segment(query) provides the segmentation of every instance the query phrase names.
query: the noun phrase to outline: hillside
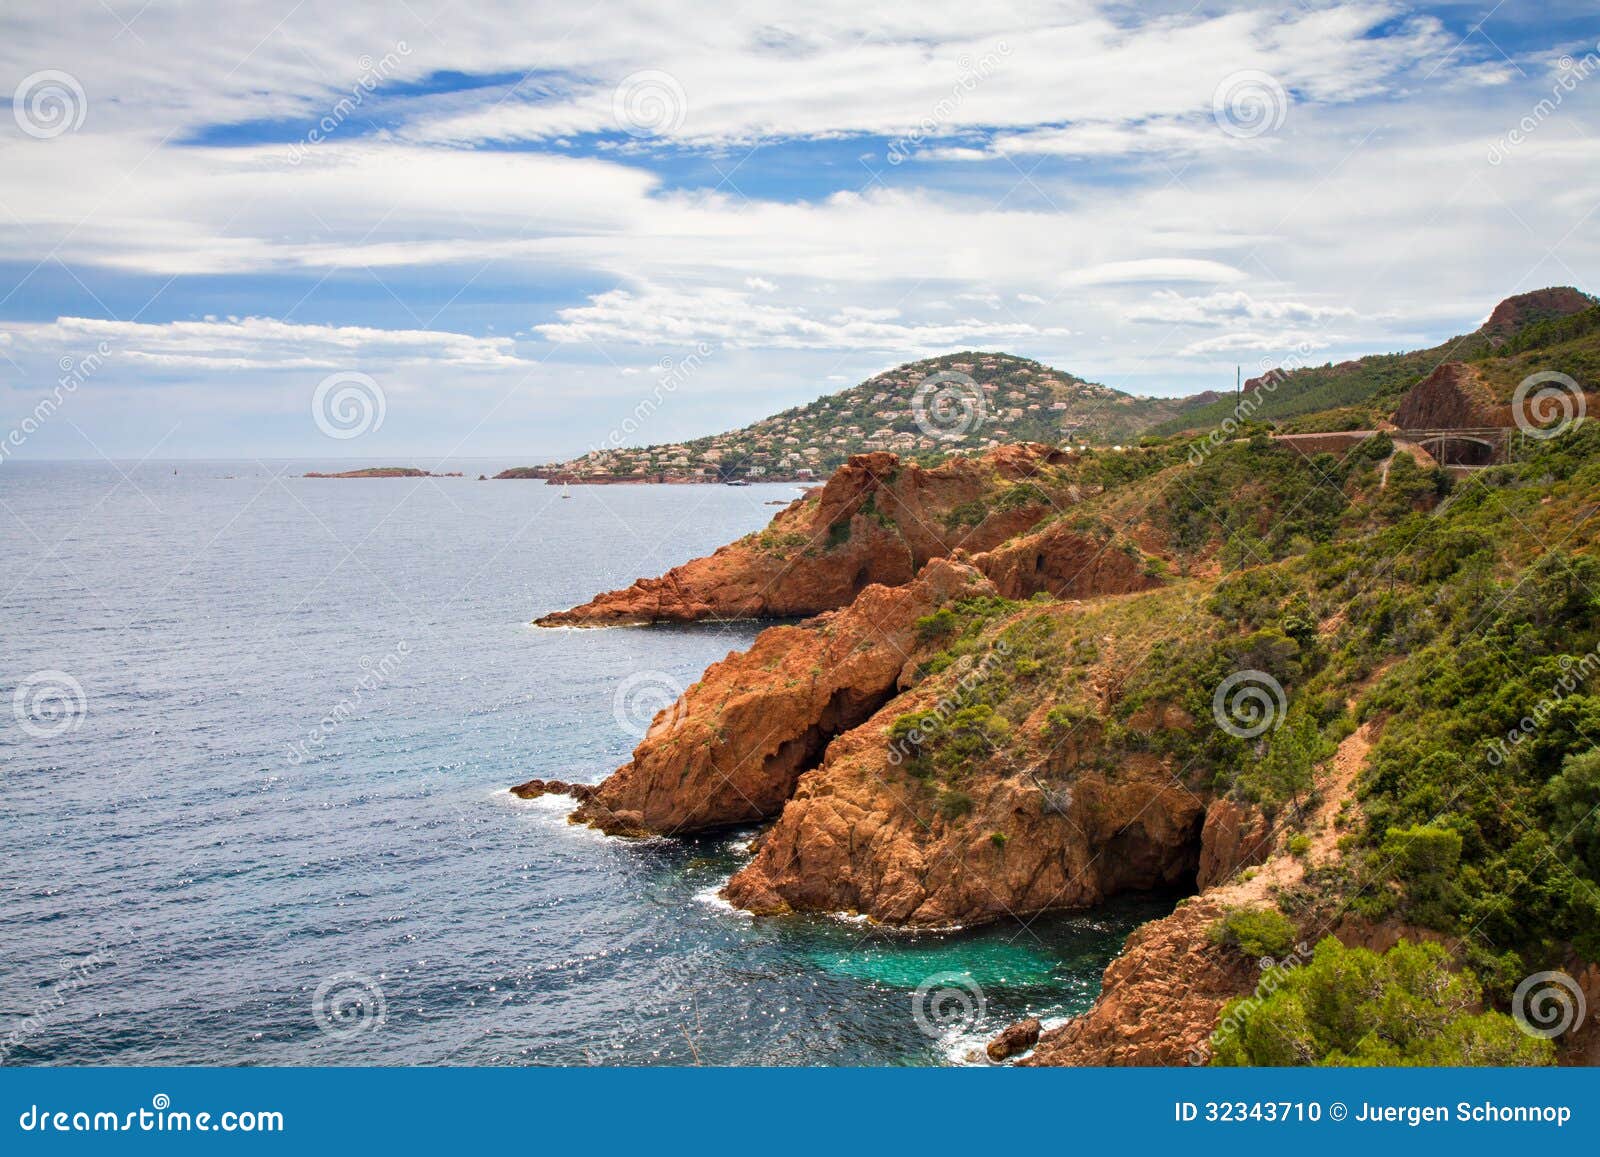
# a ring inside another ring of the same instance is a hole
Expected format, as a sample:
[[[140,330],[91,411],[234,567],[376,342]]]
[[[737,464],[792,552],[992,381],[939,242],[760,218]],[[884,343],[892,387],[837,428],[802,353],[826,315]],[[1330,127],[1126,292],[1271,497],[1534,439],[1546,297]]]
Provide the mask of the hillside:
[[[989,1054],[1040,1064],[1535,1064],[1600,1062],[1600,1032],[1585,1016],[1559,1018],[1529,1001],[1528,983],[1556,984],[1570,1003],[1600,1004],[1600,424],[1575,419],[1513,443],[1510,461],[1454,474],[1378,435],[1335,457],[1260,434],[1225,441],[1198,457],[1184,435],[1117,450],[1007,447],[925,468],[882,452],[862,456],[779,515],[769,530],[555,621],[654,622],[768,613],[748,591],[821,591],[813,618],[769,627],[746,652],[729,654],[657,717],[631,760],[600,785],[583,785],[572,819],[618,835],[680,836],[735,824],[766,824],[723,897],[764,919],[830,912],[923,931],[1093,906],[1120,892],[1178,888],[1194,894],[1132,936],[1089,1013],[1059,1026],[1022,1021]],[[1471,385],[1494,404],[1526,365],[1571,376],[1595,402],[1597,323],[1589,309],[1514,323],[1395,399],[1395,409],[1423,411]]]
[[[1142,429],[1211,400],[1211,394],[1181,400],[1136,397],[1029,360],[1000,353],[968,351],[906,364],[847,389],[730,432],[676,443],[593,452],[568,462],[504,471],[500,478],[566,478],[576,481],[634,480],[685,481],[749,476],[781,481],[826,476],[855,454],[887,449],[909,458],[931,458],[954,452],[975,452],[1007,443],[1036,442],[1054,445],[1077,442],[1110,443],[1131,439]]]
[[[1335,364],[1301,367],[1273,373],[1244,383],[1251,400],[1248,417],[1277,425],[1282,432],[1310,432],[1376,428],[1394,411],[1404,393],[1444,362],[1461,361],[1482,365],[1502,387],[1505,401],[1516,383],[1538,368],[1536,352],[1571,360],[1574,356],[1594,365],[1593,349],[1600,348],[1600,310],[1592,297],[1569,287],[1556,287],[1513,296],[1498,304],[1482,327],[1429,348],[1405,353],[1378,354]],[[1228,395],[1203,405],[1191,405],[1175,417],[1153,421],[1144,433],[1159,436],[1212,427],[1231,417],[1239,401]],[[1576,343],[1582,348],[1552,349]]]
[[[899,366],[858,385],[732,431],[675,443],[597,450],[566,462],[505,470],[497,478],[611,482],[705,482],[744,478],[791,481],[826,477],[855,454],[889,450],[908,460],[930,463],[950,454],[977,453],[1005,444],[1030,442],[1054,446],[1109,445],[1218,427],[1238,417],[1242,400],[1230,392],[1163,398],[1132,395],[1023,358],[997,352],[965,351]],[[1517,382],[1553,357],[1586,368],[1600,366],[1600,308],[1591,296],[1569,287],[1553,287],[1513,296],[1499,303],[1480,328],[1426,349],[1272,372],[1246,382],[1243,415],[1289,434],[1378,428],[1388,419],[1403,394],[1445,362],[1470,362],[1504,404]]]

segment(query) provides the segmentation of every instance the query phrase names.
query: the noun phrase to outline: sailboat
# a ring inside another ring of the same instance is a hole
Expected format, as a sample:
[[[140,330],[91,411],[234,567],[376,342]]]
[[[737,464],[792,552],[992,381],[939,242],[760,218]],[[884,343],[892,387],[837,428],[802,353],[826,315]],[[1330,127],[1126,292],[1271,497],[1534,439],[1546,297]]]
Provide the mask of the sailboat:
[[[571,498],[570,489],[570,484],[566,482],[563,482],[563,490],[560,496],[563,499],[567,499]]]

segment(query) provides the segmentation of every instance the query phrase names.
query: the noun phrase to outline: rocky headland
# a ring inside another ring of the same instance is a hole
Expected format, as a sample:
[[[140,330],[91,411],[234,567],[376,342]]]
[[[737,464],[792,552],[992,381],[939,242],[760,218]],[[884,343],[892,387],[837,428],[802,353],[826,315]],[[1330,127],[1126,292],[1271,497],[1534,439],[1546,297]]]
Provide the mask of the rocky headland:
[[[854,456],[820,489],[784,507],[768,528],[672,571],[539,620],[541,625],[580,626],[788,617],[712,667],[653,723],[629,762],[596,786],[532,780],[518,794],[569,793],[579,800],[571,819],[620,836],[675,836],[739,824],[766,824],[723,896],[759,915],[851,913],[894,928],[940,929],[1094,906],[1119,893],[1160,889],[1191,897],[1132,935],[1091,1011],[1060,1026],[1023,1021],[997,1039],[989,1055],[1030,1064],[1203,1064],[1228,1002],[1257,990],[1263,942],[1303,963],[1318,938],[1384,952],[1403,940],[1447,943],[1448,911],[1429,898],[1450,893],[1412,846],[1443,862],[1497,848],[1492,809],[1471,820],[1474,846],[1429,820],[1459,778],[1449,770],[1475,740],[1463,730],[1451,755],[1426,755],[1434,736],[1451,732],[1456,692],[1425,690],[1465,644],[1456,638],[1487,581],[1560,587],[1538,569],[1545,541],[1592,521],[1592,497],[1571,459],[1493,467],[1507,512],[1452,492],[1461,486],[1426,455],[1399,452],[1385,435],[1299,448],[1258,434],[1221,441],[1177,437],[1122,451],[1009,446],[927,467],[884,452]],[[1437,366],[1401,401],[1393,423],[1465,428],[1504,420],[1492,381],[1508,371],[1491,362]],[[1570,646],[1569,595],[1545,594],[1516,638]],[[1540,949],[1502,930],[1503,952],[1557,952],[1586,983],[1600,984],[1578,932],[1567,930]],[[1560,1043],[1568,1060],[1600,1048],[1582,1023]],[[1238,913],[1274,931],[1267,939],[1232,931]],[[1503,1007],[1508,994],[1483,985],[1482,1007]],[[1564,539],[1582,554],[1591,546],[1588,532]]]

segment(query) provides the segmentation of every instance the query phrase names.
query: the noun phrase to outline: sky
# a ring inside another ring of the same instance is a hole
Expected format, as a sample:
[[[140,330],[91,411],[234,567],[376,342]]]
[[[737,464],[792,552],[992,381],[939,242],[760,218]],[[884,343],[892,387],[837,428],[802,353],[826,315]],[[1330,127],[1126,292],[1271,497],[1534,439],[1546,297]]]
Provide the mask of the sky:
[[[355,457],[421,465],[447,457],[563,458],[606,443],[653,396],[634,443],[670,441],[738,426],[920,357],[973,348],[1017,353],[1136,394],[1173,395],[1232,385],[1235,373],[1425,346],[1477,326],[1502,297],[1551,284],[1600,289],[1600,15],[1591,0],[1499,3],[898,3],[368,3],[59,1],[0,13],[0,93],[12,93],[11,117],[0,111],[0,463],[28,458]]]

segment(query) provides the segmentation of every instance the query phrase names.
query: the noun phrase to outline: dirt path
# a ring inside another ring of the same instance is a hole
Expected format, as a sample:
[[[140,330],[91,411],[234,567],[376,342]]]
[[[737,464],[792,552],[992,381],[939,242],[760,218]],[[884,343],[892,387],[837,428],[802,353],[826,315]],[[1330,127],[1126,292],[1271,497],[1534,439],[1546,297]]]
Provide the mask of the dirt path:
[[[1249,879],[1217,886],[1206,893],[1207,898],[1214,898],[1229,906],[1267,902],[1275,891],[1296,885],[1302,879],[1308,866],[1333,860],[1339,856],[1337,844],[1341,833],[1335,822],[1346,799],[1352,799],[1356,779],[1366,764],[1374,739],[1373,722],[1364,723],[1342,741],[1319,778],[1320,802],[1308,815],[1301,830],[1311,838],[1311,848],[1306,856],[1292,856],[1279,849]]]

